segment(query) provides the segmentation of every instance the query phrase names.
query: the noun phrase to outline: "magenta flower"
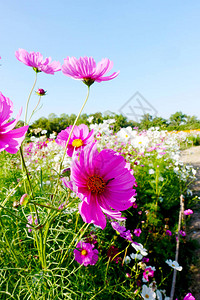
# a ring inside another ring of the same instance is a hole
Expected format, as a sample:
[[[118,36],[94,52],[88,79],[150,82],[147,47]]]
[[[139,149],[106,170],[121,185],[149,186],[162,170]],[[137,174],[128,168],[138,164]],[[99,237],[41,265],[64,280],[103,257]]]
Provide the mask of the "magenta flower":
[[[182,230],[181,231],[180,229],[179,234],[184,237],[186,236],[186,232]]]
[[[132,237],[130,231],[131,230],[127,230],[126,232],[126,228],[124,226],[120,226],[118,222],[111,222],[111,225],[115,231],[116,230],[119,233],[121,237],[125,239],[131,241],[129,242],[133,242]]]
[[[115,151],[109,149],[105,149],[98,153],[96,144],[93,143],[85,147],[80,153],[80,157],[75,157],[72,164],[71,171],[71,180],[69,183],[65,178],[61,178],[67,187],[73,190],[82,201],[79,205],[79,211],[85,223],[92,223],[104,229],[106,225],[106,220],[104,213],[113,219],[122,220],[126,218],[121,217],[121,211],[128,209],[135,200],[136,191],[133,188],[135,181],[132,170],[130,170],[130,164],[126,163],[125,159]]]
[[[32,67],[36,73],[41,72],[43,72],[47,74],[52,74],[53,76],[54,72],[56,72],[61,70],[61,67],[60,62],[56,62],[56,61],[51,62],[51,57],[43,59],[43,57],[41,53],[37,52],[31,52],[29,53],[25,50],[20,48],[19,50],[15,52],[15,55],[18,60],[22,62],[26,65]]]
[[[189,209],[188,209],[184,211],[184,215],[189,215],[193,214],[193,210]]]
[[[27,229],[28,227],[28,232],[31,232],[32,230],[32,226],[31,226],[33,223],[34,221],[35,225],[38,225],[38,221],[36,216],[29,215],[27,218],[28,222],[28,224],[26,224]]]
[[[113,79],[119,74],[119,71],[112,74],[108,76],[103,76],[111,70],[113,66],[113,62],[112,62],[108,59],[107,58],[103,59],[96,65],[96,63],[92,57],[79,57],[81,58],[77,59],[74,57],[66,57],[68,58],[64,59],[64,63],[62,67],[62,71],[64,75],[71,77],[74,79],[82,80],[85,84],[89,86],[95,82],[95,81],[99,82],[106,81]]]
[[[146,268],[143,274],[144,279],[147,281],[149,281],[149,277],[153,277],[154,275],[154,270],[150,268],[152,267],[147,267],[149,268]]]
[[[136,228],[134,231],[135,236],[139,237],[141,233],[142,232],[140,228]]]
[[[172,232],[170,230],[166,230],[165,234],[166,232],[166,235],[171,236],[172,234]]]
[[[78,126],[75,126],[70,139],[69,142],[67,149],[67,153],[71,158],[72,156],[74,151],[78,151],[79,152],[87,145],[93,142],[94,138],[94,130],[89,131],[88,127],[84,124],[82,124]],[[70,126],[60,132],[55,140],[57,144],[58,144],[65,148],[66,144],[67,141],[72,128],[72,125],[70,125]]]
[[[117,231],[117,232],[121,234],[122,233],[127,230],[126,229],[124,226],[120,226],[118,222],[111,222],[111,225],[113,229]]]
[[[136,209],[138,206],[136,202],[133,202],[132,207]]]
[[[94,246],[93,244],[87,243],[80,241],[77,245],[75,250],[74,248],[74,253],[75,259],[79,264],[83,264],[84,266],[91,265],[95,265],[98,259],[98,250],[94,249],[93,251]]]
[[[13,105],[12,101],[8,98],[3,96],[3,95],[0,91],[0,152],[4,150],[12,154],[16,153],[19,149],[27,131],[29,126],[24,126],[20,128],[16,129],[13,130],[18,121],[22,111],[22,108],[14,121],[6,122],[10,119],[13,112]]]
[[[149,258],[143,257],[142,260],[142,262],[147,263],[149,262]]]
[[[184,298],[183,300],[195,300],[195,297],[190,293],[188,293]]]

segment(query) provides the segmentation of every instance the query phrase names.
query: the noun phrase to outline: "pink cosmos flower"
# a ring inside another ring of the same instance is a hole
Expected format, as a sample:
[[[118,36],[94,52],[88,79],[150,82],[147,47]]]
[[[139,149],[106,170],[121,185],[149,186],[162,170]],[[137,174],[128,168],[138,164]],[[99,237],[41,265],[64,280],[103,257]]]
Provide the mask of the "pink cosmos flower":
[[[141,233],[142,232],[140,228],[138,228],[134,230],[134,232],[135,236],[139,237]]]
[[[142,262],[147,263],[149,262],[149,258],[143,257],[142,260]]]
[[[165,234],[166,232],[166,235],[171,236],[172,234],[172,232],[170,230],[166,230]]]
[[[189,209],[188,209],[184,211],[184,215],[189,215],[193,214],[193,210]]]
[[[28,222],[28,224],[26,224],[26,227],[28,227],[28,232],[31,232],[32,230],[31,226],[29,226],[33,224],[34,221],[35,225],[38,225],[38,221],[36,216],[29,215],[27,218]]]
[[[138,206],[136,202],[135,201],[132,205],[132,207],[136,209]]]
[[[182,230],[181,231],[180,229],[179,234],[184,237],[186,236],[186,232]]]
[[[93,142],[94,138],[94,132],[93,128],[89,133],[89,131],[88,127],[84,124],[82,124],[78,126],[75,126],[70,139],[69,142],[67,149],[67,153],[71,158],[72,156],[74,151],[78,151],[79,152],[87,145]],[[66,144],[67,141],[72,128],[72,125],[70,125],[70,126],[60,132],[55,140],[57,144],[58,144],[65,148]]]
[[[24,64],[33,68],[35,72],[43,72],[47,74],[52,74],[53,76],[54,72],[56,72],[61,70],[61,66],[60,62],[56,62],[56,61],[51,62],[51,57],[43,59],[43,57],[41,53],[37,52],[31,52],[29,53],[25,50],[20,48],[19,50],[15,52],[15,55],[18,60],[24,63]]]
[[[95,60],[91,57],[79,57],[81,58],[77,59],[74,57],[66,57],[68,58],[64,59],[64,63],[62,67],[62,71],[64,75],[71,77],[74,79],[78,79],[83,81],[86,85],[90,86],[92,84],[96,81],[98,82],[111,80],[118,76],[119,72],[120,71],[116,72],[108,76],[103,76],[111,70],[113,66],[113,62],[106,58],[102,59],[96,66],[96,64]]]
[[[130,170],[130,164],[127,163],[123,157],[113,150],[107,149],[103,149],[99,154],[96,144],[92,143],[84,148],[80,153],[80,157],[75,156],[71,168],[71,181],[69,182],[64,178],[62,178],[64,184],[69,188],[73,190],[82,201],[79,205],[79,211],[85,223],[93,223],[103,229],[106,227],[106,219],[103,213],[114,219],[121,220],[126,219],[121,216],[121,211],[128,209],[135,200],[136,191],[133,188],[135,181],[132,170]]]
[[[74,253],[75,259],[79,264],[83,264],[84,266],[91,265],[95,265],[98,259],[98,250],[94,249],[93,251],[94,246],[93,244],[87,243],[80,241],[77,245],[75,250],[74,248]]]
[[[129,242],[133,242],[132,237],[130,231],[131,230],[127,230],[126,232],[126,228],[124,226],[120,226],[118,222],[111,222],[111,225],[115,231],[116,230],[119,233],[121,237],[125,239],[131,241]]]
[[[22,109],[20,109],[20,111],[15,120],[11,121],[7,123],[8,120],[10,119],[13,112],[13,105],[12,101],[8,98],[3,96],[3,95],[0,91],[0,152],[4,150],[12,154],[16,153],[19,149],[27,131],[29,126],[24,126],[20,128],[16,129],[13,130],[18,121],[22,111]]]
[[[118,233],[122,233],[127,230],[126,229],[124,226],[120,226],[118,222],[111,222],[111,224],[112,228],[118,232]]]
[[[195,300],[195,297],[190,293],[188,293],[184,298],[183,300]]]
[[[144,279],[147,281],[149,281],[149,277],[153,277],[154,275],[154,270],[150,268],[152,267],[147,267],[149,268],[146,268],[143,274]]]

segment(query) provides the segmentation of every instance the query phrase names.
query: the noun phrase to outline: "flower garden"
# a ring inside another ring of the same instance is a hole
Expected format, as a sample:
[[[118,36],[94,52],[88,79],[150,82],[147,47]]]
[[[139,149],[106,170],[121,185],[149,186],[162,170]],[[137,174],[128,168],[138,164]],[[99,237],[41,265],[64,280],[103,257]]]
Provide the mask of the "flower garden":
[[[185,166],[180,159],[180,142],[188,137],[181,133],[170,133],[154,128],[142,131],[131,127],[121,128],[116,134],[113,130],[114,119],[109,119],[100,124],[93,123],[93,118],[89,118],[90,126],[76,124],[89,97],[90,88],[95,88],[95,84],[114,79],[120,72],[105,76],[114,66],[108,58],[96,64],[93,58],[66,58],[62,67],[59,62],[51,62],[50,58],[43,59],[42,54],[19,49],[16,53],[16,58],[34,70],[36,78],[26,104],[24,126],[14,129],[21,115],[21,109],[16,119],[12,119],[13,102],[0,92],[0,153],[1,157],[0,184],[1,199],[0,208],[0,289],[1,299],[156,299],[168,299],[191,300],[196,298],[191,294],[189,267],[196,260],[193,255],[196,245],[194,241],[187,239],[186,225],[193,213],[192,208],[199,198],[193,195],[190,186],[195,180],[196,171],[190,166]],[[37,91],[39,99],[33,112],[27,112],[39,73],[53,74],[62,70],[64,75],[81,81],[86,85],[87,96],[74,123],[56,134],[52,133],[49,137],[44,129],[33,136],[28,130],[31,118],[45,92],[42,88]]]

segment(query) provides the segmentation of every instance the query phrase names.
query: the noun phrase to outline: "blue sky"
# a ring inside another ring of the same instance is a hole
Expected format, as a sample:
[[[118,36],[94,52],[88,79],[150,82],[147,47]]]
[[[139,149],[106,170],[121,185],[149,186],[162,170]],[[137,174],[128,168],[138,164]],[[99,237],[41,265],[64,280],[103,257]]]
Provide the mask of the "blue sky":
[[[67,56],[93,56],[97,62],[106,56],[114,62],[113,72],[120,70],[120,75],[116,78],[109,82],[95,83],[91,86],[91,92],[89,100],[84,110],[85,113],[104,112],[108,110],[118,113],[121,107],[138,91],[153,106],[160,116],[167,118],[177,111],[196,116],[200,119],[200,1],[173,1],[147,0],[141,1],[131,0],[121,1],[117,0],[105,1],[66,1],[28,0],[24,1],[9,0],[1,2],[0,36],[0,54],[1,58],[0,75],[0,91],[14,102],[14,116],[23,106],[23,114],[28,95],[34,81],[34,71],[20,62],[15,57],[15,51],[21,48],[31,51],[40,51],[45,58],[51,56],[53,60],[63,62]],[[78,112],[86,96],[87,88],[83,83],[67,77],[60,72],[53,75],[39,73],[36,88],[42,88],[48,91],[48,95],[42,99],[43,106],[33,119],[53,113],[59,115],[63,113],[69,114]],[[31,100],[30,111],[38,99],[35,93]]]

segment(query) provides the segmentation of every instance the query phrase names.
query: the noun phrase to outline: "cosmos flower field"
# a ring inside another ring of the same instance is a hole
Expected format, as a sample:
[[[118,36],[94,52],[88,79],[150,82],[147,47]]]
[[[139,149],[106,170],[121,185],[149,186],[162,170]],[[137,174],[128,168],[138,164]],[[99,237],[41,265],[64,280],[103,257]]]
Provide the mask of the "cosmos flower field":
[[[166,299],[195,299],[189,290],[189,268],[193,261],[194,242],[187,240],[186,223],[193,215],[192,207],[197,199],[192,193],[190,186],[195,179],[196,172],[192,166],[185,166],[180,159],[180,141],[187,139],[183,134],[171,133],[154,128],[144,131],[129,127],[120,129],[117,133],[112,132],[115,119],[109,119],[100,124],[95,124],[91,117],[89,127],[84,124],[75,125],[89,97],[90,88],[102,82],[111,80],[118,76],[120,72],[115,72],[111,75],[105,76],[113,67],[113,63],[107,58],[96,64],[93,58],[84,57],[79,59],[66,57],[63,66],[58,62],[51,62],[50,58],[43,59],[42,54],[19,49],[16,53],[17,60],[34,69],[36,76],[41,72],[52,75],[61,70],[64,75],[83,82],[88,90],[88,94],[75,122],[60,132],[47,135],[47,131],[38,129],[34,136],[28,131],[29,119],[28,105],[31,100],[31,92],[26,104],[24,126],[14,129],[20,117],[21,110],[15,120],[11,120],[14,102],[1,93],[0,98],[0,151],[1,160],[0,193],[1,197],[0,212],[0,299]],[[181,194],[185,198],[181,221],[179,217]],[[39,99],[46,93],[40,88],[37,92]],[[173,288],[172,280],[174,272],[177,273],[175,286]],[[176,253],[177,242],[180,243],[178,259]]]

